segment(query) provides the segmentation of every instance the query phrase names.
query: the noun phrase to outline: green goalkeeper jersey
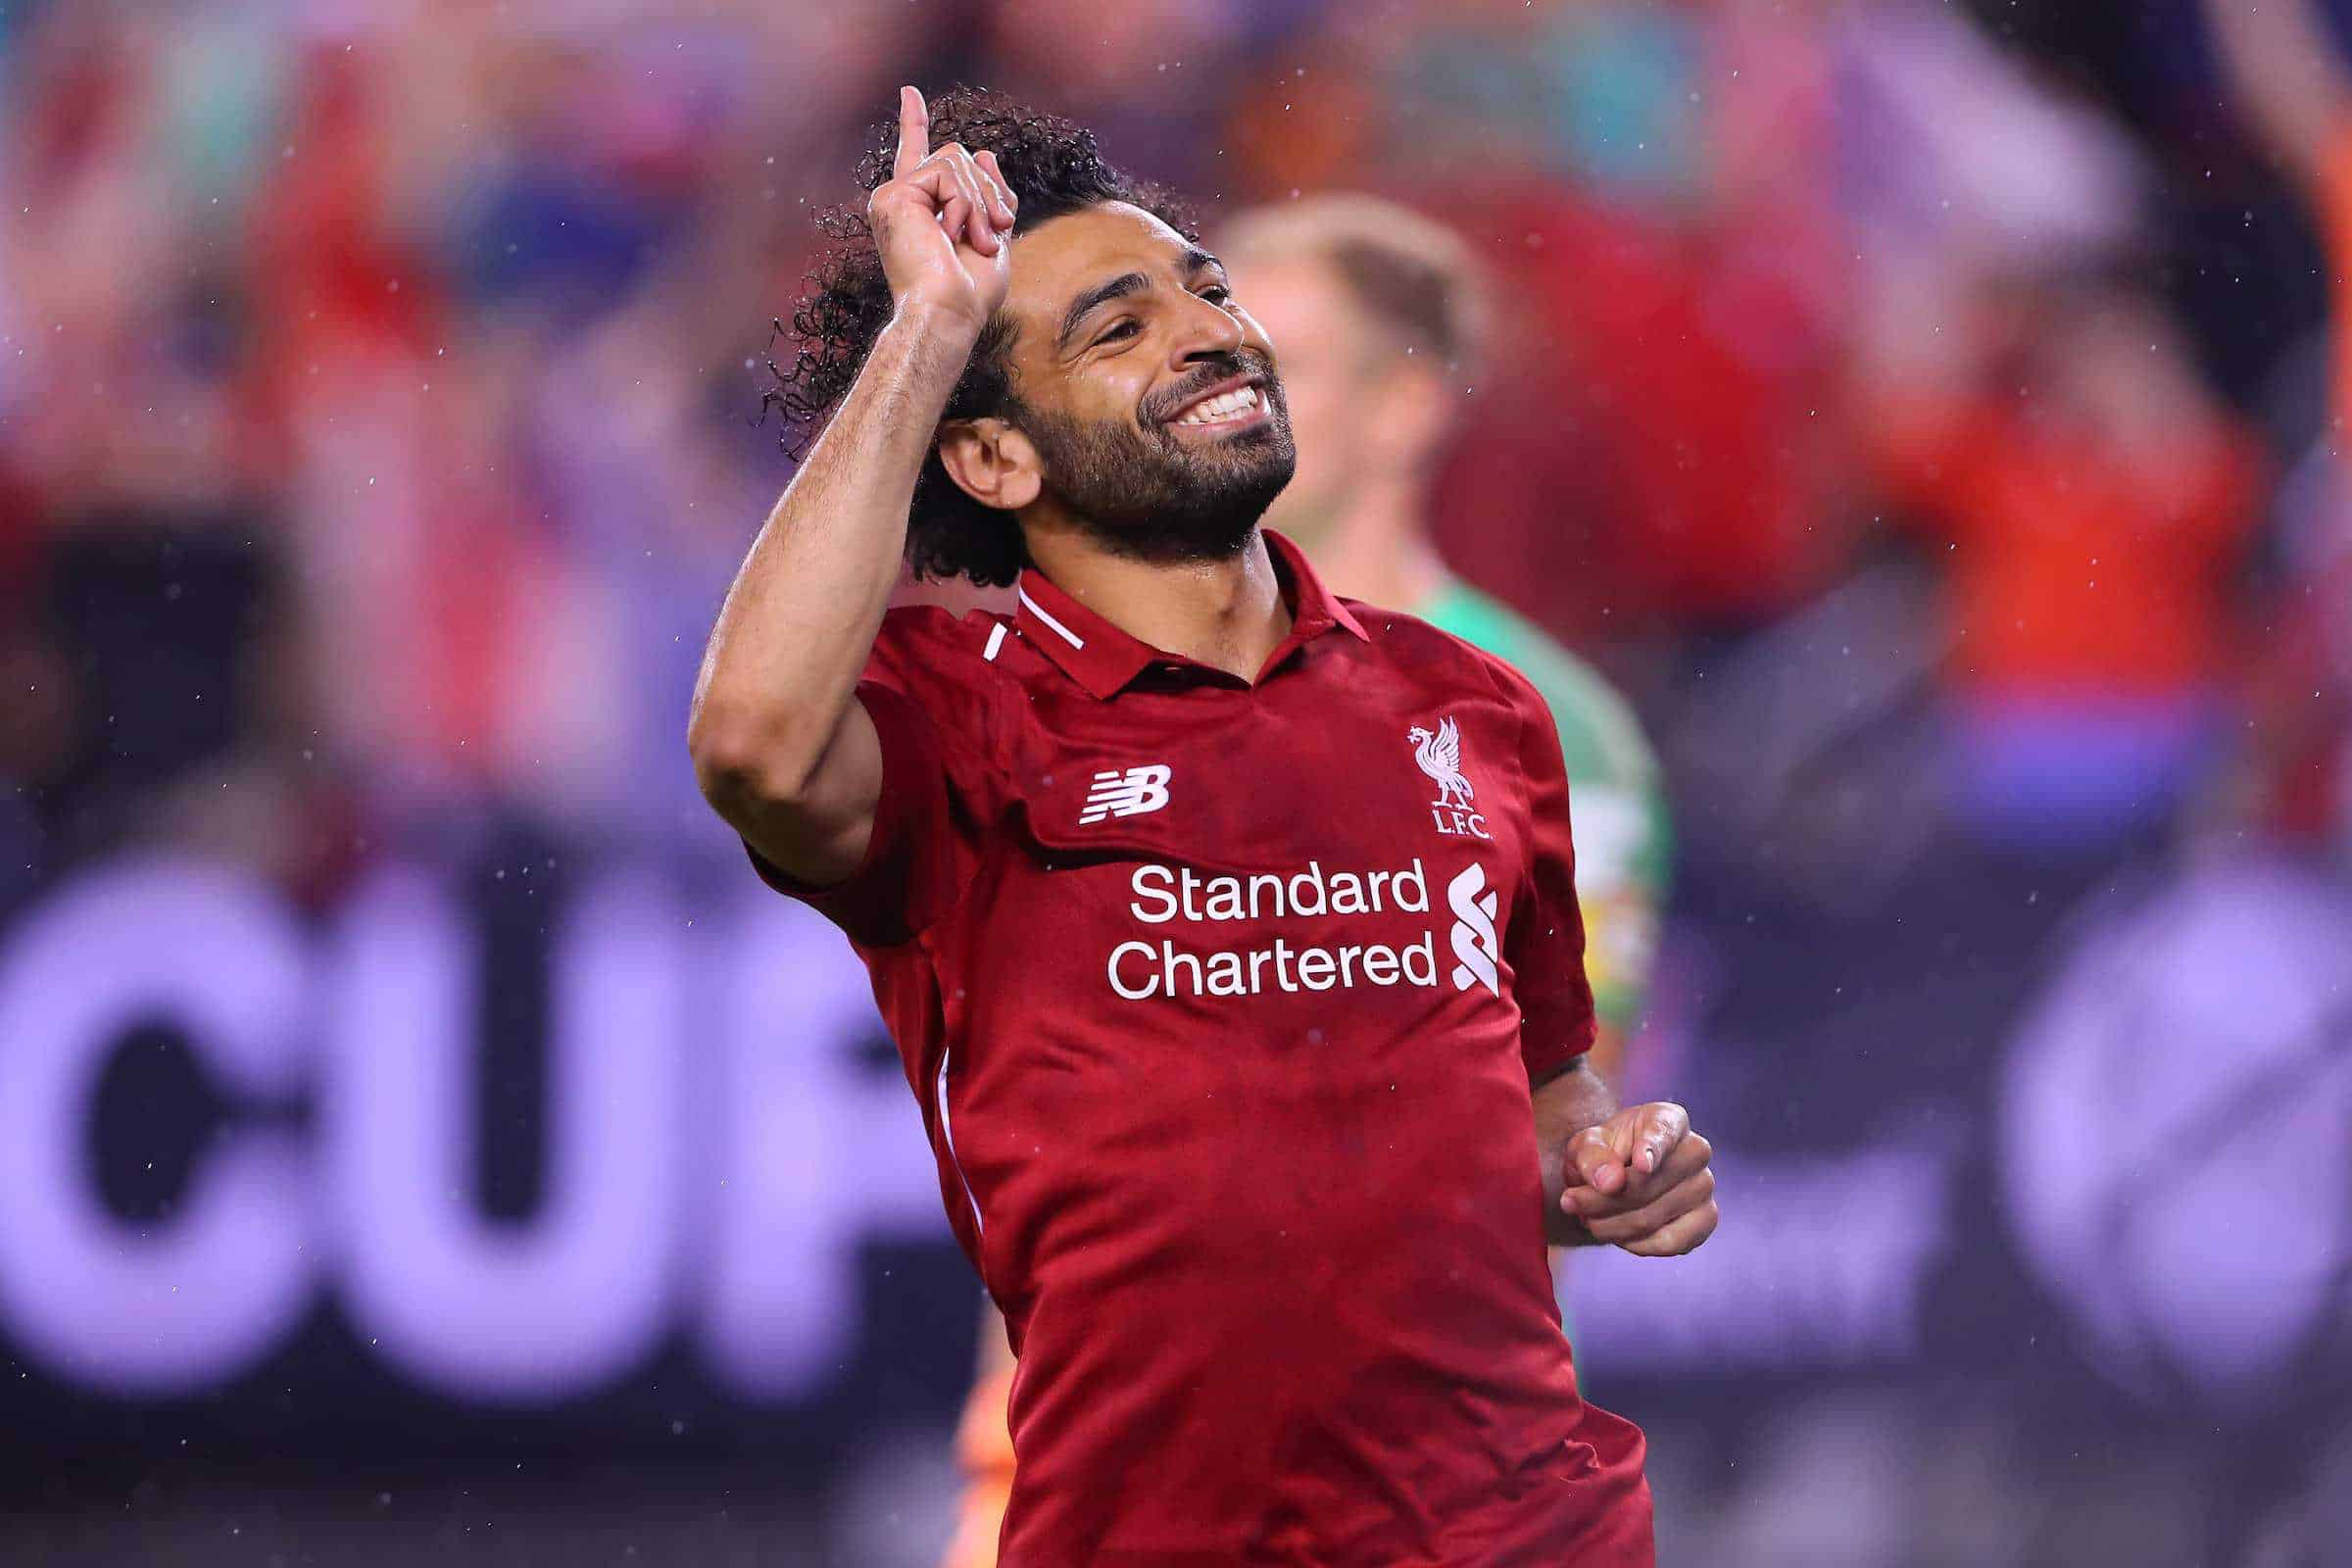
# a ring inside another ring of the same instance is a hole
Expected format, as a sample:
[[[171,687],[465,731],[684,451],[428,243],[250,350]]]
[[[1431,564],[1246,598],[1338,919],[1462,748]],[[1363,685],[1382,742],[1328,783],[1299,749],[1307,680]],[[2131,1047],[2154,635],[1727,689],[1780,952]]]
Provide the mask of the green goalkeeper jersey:
[[[1570,781],[1578,900],[1588,938],[1587,965],[1599,1020],[1623,1042],[1636,1026],[1654,956],[1657,931],[1667,890],[1672,849],[1670,822],[1656,761],[1630,708],[1598,674],[1523,616],[1458,579],[1449,577],[1439,591],[1410,612],[1440,628],[1501,658],[1521,671],[1546,700],[1555,721]]]

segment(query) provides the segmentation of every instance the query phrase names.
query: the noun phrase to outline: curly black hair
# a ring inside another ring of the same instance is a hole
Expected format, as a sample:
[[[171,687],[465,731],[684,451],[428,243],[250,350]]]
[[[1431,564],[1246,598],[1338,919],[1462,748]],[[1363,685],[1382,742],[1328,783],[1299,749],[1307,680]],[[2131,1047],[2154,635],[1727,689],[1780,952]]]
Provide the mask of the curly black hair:
[[[981,88],[957,87],[929,103],[931,145],[958,142],[971,152],[992,151],[1018,203],[1014,233],[1104,202],[1130,203],[1159,218],[1191,241],[1199,240],[1199,220],[1170,191],[1121,172],[1102,158],[1091,130]],[[775,324],[798,348],[789,370],[769,362],[777,385],[763,394],[761,408],[784,415],[786,452],[797,462],[850,390],[894,309],[882,263],[861,202],[821,212],[816,223],[835,243],[810,273],[789,328]],[[1010,514],[976,503],[948,476],[935,449],[925,460],[910,508],[906,556],[917,577],[963,577],[984,587],[1009,584],[1027,561],[1022,536]],[[983,331],[942,418],[1019,416],[1006,355],[1011,325],[1001,315]],[[896,118],[879,123],[856,171],[858,187],[868,195],[890,178],[899,134]]]

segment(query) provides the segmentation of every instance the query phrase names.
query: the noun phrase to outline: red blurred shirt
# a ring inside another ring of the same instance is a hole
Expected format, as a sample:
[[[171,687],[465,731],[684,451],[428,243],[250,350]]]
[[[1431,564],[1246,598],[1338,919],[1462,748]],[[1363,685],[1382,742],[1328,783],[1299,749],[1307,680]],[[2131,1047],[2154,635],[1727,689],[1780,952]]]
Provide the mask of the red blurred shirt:
[[[1550,1288],[1529,1081],[1566,1066],[1592,1038],[1560,749],[1543,701],[1514,670],[1417,620],[1334,600],[1288,542],[1272,539],[1295,623],[1254,685],[1141,644],[1030,571],[1011,617],[910,609],[886,615],[860,694],[882,739],[886,780],[866,862],[846,884],[816,894],[764,872],[840,922],[856,942],[921,1102],[955,1231],[1004,1310],[1021,1365],[1009,1407],[1017,1461],[1001,1560],[1009,1568],[1121,1564],[1636,1565],[1652,1560],[1641,1433],[1580,1398]]]
[[[2230,630],[2224,589],[2234,551],[2255,518],[2260,461],[2251,438],[2222,422],[2179,429],[2162,466],[2127,461],[2086,436],[2033,423],[1996,399],[1951,406],[1884,407],[1883,459],[1894,493],[1924,510],[1950,542],[1955,676],[1964,689],[1983,696],[2178,696],[2195,693],[2224,673]]]
[[[1836,265],[1832,250],[1755,220],[1711,240],[1679,235],[1637,214],[1544,185],[1476,187],[1429,205],[1482,242],[1481,255],[1503,281],[1511,330],[1480,381],[1474,409],[1436,487],[1439,532],[1450,562],[1574,645],[1630,634],[1657,620],[1738,626],[1784,612],[1814,592],[1844,558],[1850,535],[1837,522],[1838,422],[1822,416],[1831,356],[1825,325],[1789,280]]]

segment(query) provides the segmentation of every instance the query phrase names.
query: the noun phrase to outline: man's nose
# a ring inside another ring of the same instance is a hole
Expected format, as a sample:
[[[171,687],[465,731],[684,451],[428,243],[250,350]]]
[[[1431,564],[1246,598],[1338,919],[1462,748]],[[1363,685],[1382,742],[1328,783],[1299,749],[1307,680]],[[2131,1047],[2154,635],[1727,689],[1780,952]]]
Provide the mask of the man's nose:
[[[1175,342],[1175,363],[1179,369],[1207,360],[1234,357],[1245,344],[1245,332],[1241,321],[1224,310],[1197,296],[1187,296],[1191,300]]]

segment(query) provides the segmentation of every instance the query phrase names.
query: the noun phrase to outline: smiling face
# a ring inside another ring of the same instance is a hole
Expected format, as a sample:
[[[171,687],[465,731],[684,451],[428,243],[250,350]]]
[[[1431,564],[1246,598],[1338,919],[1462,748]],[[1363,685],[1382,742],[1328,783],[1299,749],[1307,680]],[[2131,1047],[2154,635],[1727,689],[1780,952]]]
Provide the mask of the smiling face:
[[[1264,331],[1233,298],[1221,265],[1157,219],[1125,203],[1108,203],[1052,220],[1017,237],[1004,316],[1013,328],[1006,354],[1012,397],[1002,421],[980,420],[943,440],[942,459],[963,487],[987,504],[1066,520],[1117,554],[1154,561],[1212,559],[1237,552],[1292,474],[1296,462],[1288,411]]]

